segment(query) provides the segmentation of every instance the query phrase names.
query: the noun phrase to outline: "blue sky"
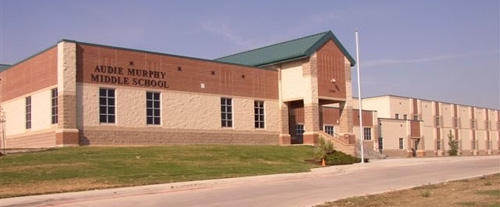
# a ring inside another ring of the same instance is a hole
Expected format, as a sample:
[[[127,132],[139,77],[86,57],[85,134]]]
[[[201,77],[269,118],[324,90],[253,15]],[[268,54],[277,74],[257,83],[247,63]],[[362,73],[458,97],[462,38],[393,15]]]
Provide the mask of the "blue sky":
[[[165,1],[95,0],[78,1],[62,0],[35,1],[19,0],[0,0],[0,63],[13,64],[54,44],[61,39],[71,39],[87,42],[211,59],[279,42],[325,31],[332,30],[351,54],[355,58],[355,45],[354,28],[360,28],[360,43],[363,97],[392,94],[500,109],[500,5],[498,0],[381,0],[349,1],[345,0],[313,1]],[[353,66],[353,81],[356,85],[355,69]],[[355,96],[358,90],[354,87]]]

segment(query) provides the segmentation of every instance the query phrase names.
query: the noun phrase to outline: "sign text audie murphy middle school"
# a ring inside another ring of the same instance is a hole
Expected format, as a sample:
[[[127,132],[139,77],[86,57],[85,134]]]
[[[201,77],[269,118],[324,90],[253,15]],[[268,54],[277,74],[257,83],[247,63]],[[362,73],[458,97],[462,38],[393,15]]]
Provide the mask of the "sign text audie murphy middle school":
[[[157,71],[134,68],[130,68],[124,69],[126,68],[101,65],[97,65],[91,75],[91,82],[103,83],[123,85],[129,85],[146,87],[159,88],[169,88],[165,80],[166,76],[166,72],[161,72]]]

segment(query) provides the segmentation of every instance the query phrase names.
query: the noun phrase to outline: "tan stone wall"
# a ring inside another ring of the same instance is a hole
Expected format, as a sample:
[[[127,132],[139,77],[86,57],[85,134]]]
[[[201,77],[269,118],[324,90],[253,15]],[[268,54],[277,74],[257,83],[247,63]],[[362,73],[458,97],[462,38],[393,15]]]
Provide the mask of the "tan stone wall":
[[[422,129],[424,141],[425,143],[425,150],[430,151],[434,151],[436,147],[435,140],[436,138],[434,134],[435,134],[434,130],[436,129],[433,127],[428,127],[424,126]]]
[[[498,132],[490,132],[490,136],[492,148],[492,150],[498,150],[499,148],[499,141]]]
[[[378,141],[377,138],[376,131],[374,127],[372,126],[363,126],[363,128],[370,128],[371,130],[371,140],[375,142]],[[356,139],[360,140],[360,129],[359,124],[358,126],[354,126],[353,128],[353,132],[355,135]],[[364,131],[362,132],[364,133]],[[364,136],[364,134],[362,135]],[[362,138],[364,139],[364,137]]]
[[[411,99],[399,97],[391,97],[389,98],[390,102],[390,114],[391,118],[395,118],[395,113],[399,114],[399,119],[403,119],[405,114],[406,116],[407,114],[408,119],[410,119],[411,110],[410,105],[411,105],[410,100]]]
[[[498,110],[488,110],[489,112],[489,117],[488,115],[490,122],[490,127],[491,125],[490,131],[496,131],[500,130],[498,128],[498,121],[499,123],[498,116]]]
[[[13,99],[2,103],[2,106],[5,112],[6,124],[5,122],[6,128],[6,134],[7,136],[25,133],[26,132],[25,123],[25,97],[18,97],[20,98]]]
[[[269,145],[274,145],[278,144],[279,132],[257,131],[231,130],[189,130],[143,127],[132,128],[128,127],[106,126],[100,126],[98,127],[86,127],[80,131],[80,143],[84,145],[153,145],[176,144],[245,144],[258,145],[262,144]]]
[[[422,117],[421,117],[424,122],[424,126],[431,127],[431,126],[434,127],[434,117],[433,102],[429,101],[421,101],[421,113]]]
[[[221,129],[220,102],[221,97],[217,95],[161,90],[162,106],[161,110],[162,116],[162,126],[150,126],[151,128],[160,127],[172,129],[199,129],[203,130],[212,129]],[[99,104],[98,93],[100,87],[116,89],[116,103],[117,121],[115,125],[122,127],[146,127],[146,91],[152,90],[143,90],[139,88],[127,87],[109,87],[90,84],[83,84],[79,83],[78,86],[80,93],[78,103],[78,125],[80,129],[89,126],[94,126],[111,125],[109,124],[99,124]],[[245,97],[237,97],[221,96],[223,97],[233,98],[233,128],[223,130],[255,130],[260,131],[264,129],[254,129],[254,100],[262,100],[265,104],[266,131],[279,131],[279,123],[275,122],[279,119],[278,105],[276,100],[257,99]]]
[[[305,85],[307,80],[303,77],[303,69],[302,67],[303,61],[296,61],[288,63],[282,65],[281,75],[282,91],[282,97],[283,101],[298,100],[302,100],[306,93],[306,89]]]
[[[471,118],[470,111],[470,107],[466,106],[459,106],[459,107],[458,111],[460,120],[459,119],[460,124],[460,128],[465,129],[470,129],[470,122]]]
[[[373,98],[363,99],[363,109],[368,110],[373,110],[377,111],[378,117],[381,118],[393,118],[393,116],[391,116],[391,112],[389,107],[390,105],[390,101],[388,96],[383,96],[385,97],[377,97]],[[357,107],[358,106],[357,101],[356,102],[355,106]]]
[[[408,131],[407,121],[400,120],[384,119],[379,119],[382,126],[381,132],[382,136],[384,139],[384,150],[399,150],[399,138],[403,138],[405,141],[405,145],[408,135],[407,133]]]
[[[478,150],[486,150],[486,131],[484,130],[476,130],[476,139],[478,143],[477,146],[478,146]]]
[[[388,156],[389,158],[394,157],[408,157],[408,154],[406,149],[402,150],[399,150],[389,149],[387,150],[383,150],[383,154]]]
[[[477,124],[477,129],[480,130],[485,130],[485,124],[486,118],[485,109],[481,108],[475,108],[474,113],[475,111],[475,117]]]
[[[20,97],[3,102],[2,105],[5,111],[6,121],[6,134],[7,136],[23,134],[29,131],[34,132],[48,129],[52,128],[51,119],[51,89],[57,86],[52,86],[32,93],[25,94],[25,96]],[[26,129],[25,121],[26,121],[25,115],[26,111],[25,106],[26,103],[25,98],[31,95],[32,107],[32,129]]]
[[[471,143],[472,139],[471,130],[467,129],[460,129],[460,137],[463,151],[468,150],[468,151],[471,150]]]
[[[18,135],[7,136],[6,143],[6,147],[9,149],[13,149],[36,148],[48,148],[56,146],[56,142],[55,133],[56,127],[47,130],[43,130],[34,132],[28,132]]]
[[[441,114],[440,115],[441,119],[442,127],[445,128],[449,129],[453,127],[453,105],[451,104],[441,103],[441,111],[440,109]],[[448,130],[445,130],[446,134],[448,134]]]

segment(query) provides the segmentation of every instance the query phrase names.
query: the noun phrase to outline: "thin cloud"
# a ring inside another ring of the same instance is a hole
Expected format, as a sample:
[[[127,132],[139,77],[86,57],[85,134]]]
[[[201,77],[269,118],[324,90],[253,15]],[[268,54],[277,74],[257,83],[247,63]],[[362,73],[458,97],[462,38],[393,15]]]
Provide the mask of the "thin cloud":
[[[340,18],[339,17],[336,13],[329,11],[330,12],[318,13],[308,17],[307,19],[311,21],[316,22],[321,22],[319,23],[330,21],[336,19]]]
[[[208,32],[224,37],[228,39],[235,44],[246,48],[252,48],[254,45],[252,41],[246,40],[239,35],[234,31],[227,25],[223,23],[211,21],[206,21],[201,23],[201,27]]]
[[[415,63],[420,63],[438,61],[442,60],[455,59],[473,56],[479,55],[485,52],[480,52],[478,53],[459,54],[457,55],[445,55],[430,57],[419,58],[413,59],[386,59],[368,60],[364,63],[362,63],[363,66],[369,68],[367,67],[372,67],[390,65],[400,64]]]

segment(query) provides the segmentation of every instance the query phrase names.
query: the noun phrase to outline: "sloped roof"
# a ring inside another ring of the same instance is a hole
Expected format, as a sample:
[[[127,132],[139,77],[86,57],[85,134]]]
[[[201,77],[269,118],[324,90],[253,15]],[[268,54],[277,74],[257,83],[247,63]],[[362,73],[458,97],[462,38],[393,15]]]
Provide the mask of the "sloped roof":
[[[0,72],[2,72],[8,68],[10,67],[10,65],[2,64],[0,64]]]
[[[215,59],[217,61],[258,67],[291,60],[299,59],[311,56],[315,52],[324,44],[331,39],[332,39],[342,52],[348,59],[351,63],[351,67],[355,65],[355,61],[346,50],[331,31],[328,31],[304,37],[259,48],[235,54]]]

